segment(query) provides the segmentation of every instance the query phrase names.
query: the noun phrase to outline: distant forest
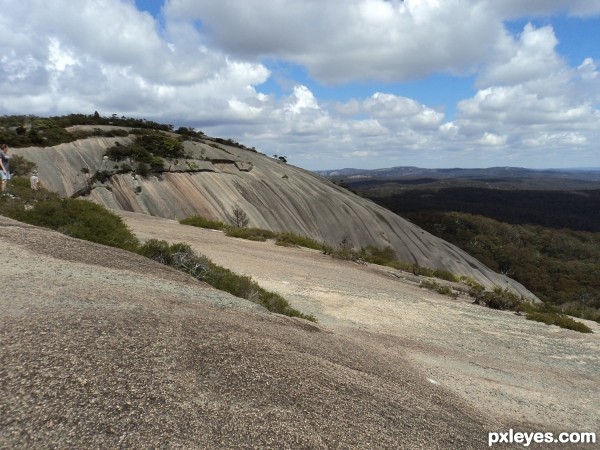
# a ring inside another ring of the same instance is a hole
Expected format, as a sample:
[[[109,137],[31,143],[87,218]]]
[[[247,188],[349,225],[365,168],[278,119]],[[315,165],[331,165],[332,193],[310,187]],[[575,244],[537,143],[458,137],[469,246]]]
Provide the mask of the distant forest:
[[[545,302],[555,305],[568,314],[600,322],[600,190],[565,191],[535,190],[506,190],[466,187],[423,189],[419,187],[409,188],[403,180],[403,186],[387,182],[385,186],[372,185],[358,190],[355,185],[348,186],[360,195],[368,198],[402,216],[435,235],[458,246],[491,268],[520,282]]]
[[[506,190],[463,187],[453,187],[439,190],[407,189],[400,192],[382,191],[376,188],[356,191],[361,195],[368,198],[400,215],[422,211],[461,212],[483,216],[507,223],[537,225],[550,228],[600,232],[600,190],[561,191],[519,190]],[[354,186],[349,186],[356,190]]]

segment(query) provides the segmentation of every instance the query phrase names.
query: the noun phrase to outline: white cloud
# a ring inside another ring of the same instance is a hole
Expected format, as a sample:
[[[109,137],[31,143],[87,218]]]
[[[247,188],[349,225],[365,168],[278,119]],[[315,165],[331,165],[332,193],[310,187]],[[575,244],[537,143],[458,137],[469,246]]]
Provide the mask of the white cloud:
[[[547,77],[549,73],[556,73],[563,69],[565,64],[555,51],[558,41],[551,26],[547,26],[537,29],[527,23],[518,41],[508,40],[502,52],[498,53],[496,60],[490,64],[479,78],[478,85],[482,86],[505,85],[514,85]]]
[[[204,37],[228,53],[245,58],[261,58],[267,56],[281,58],[306,66],[313,76],[325,82],[340,82],[359,79],[376,79],[390,81],[411,79],[438,71],[465,73],[478,65],[503,38],[503,28],[500,20],[488,12],[482,3],[471,0],[424,1],[420,0],[341,0],[294,2],[278,0],[263,0],[251,3],[243,0],[218,2],[210,0],[172,0],[165,9],[166,16],[178,20],[184,18],[201,20]]]
[[[574,132],[564,132],[562,133],[541,133],[523,140],[524,145],[534,147],[543,147],[570,146],[579,146],[586,145],[588,142],[587,138],[582,134]]]
[[[378,153],[373,151],[356,151],[346,154],[347,157],[368,158],[378,156]]]
[[[486,132],[479,140],[479,144],[486,146],[502,146],[506,144],[507,140],[507,136],[501,136],[491,133]]]
[[[353,157],[378,161],[379,166],[408,162],[410,158],[430,161],[430,165],[455,164],[457,155],[470,163],[482,148],[489,154],[499,155],[548,148],[574,148],[589,156],[600,139],[600,79],[597,61],[591,55],[573,68],[557,52],[558,39],[551,25],[539,27],[529,24],[515,37],[503,26],[506,19],[555,14],[562,11],[577,15],[600,14],[600,2],[579,0],[386,0],[262,0],[258,3],[239,0],[170,0],[164,7],[164,25],[136,9],[132,0],[98,0],[82,2],[78,7],[66,0],[31,0],[27,2],[0,1],[0,113],[47,114],[99,111],[103,114],[117,113],[196,127],[216,136],[230,137],[269,153],[288,154],[291,162],[320,168]],[[379,84],[378,91],[348,98],[324,101],[319,95],[324,84],[361,80],[391,82],[447,72],[474,75],[477,93],[457,103],[455,116],[446,119],[442,106],[432,106],[400,94],[393,84]],[[264,61],[280,61],[299,65],[313,75],[310,83],[288,79],[281,95],[260,93],[261,84],[275,77]]]

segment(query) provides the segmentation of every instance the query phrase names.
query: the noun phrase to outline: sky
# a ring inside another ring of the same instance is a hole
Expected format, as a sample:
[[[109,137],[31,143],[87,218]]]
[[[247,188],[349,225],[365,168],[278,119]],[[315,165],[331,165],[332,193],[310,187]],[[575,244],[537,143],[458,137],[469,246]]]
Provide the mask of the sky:
[[[266,154],[287,156],[289,163],[311,170],[413,166],[430,168],[514,166],[537,168],[600,167],[600,0],[91,0],[0,0],[0,114],[61,115],[75,113],[127,116],[194,128],[211,136],[233,139]]]

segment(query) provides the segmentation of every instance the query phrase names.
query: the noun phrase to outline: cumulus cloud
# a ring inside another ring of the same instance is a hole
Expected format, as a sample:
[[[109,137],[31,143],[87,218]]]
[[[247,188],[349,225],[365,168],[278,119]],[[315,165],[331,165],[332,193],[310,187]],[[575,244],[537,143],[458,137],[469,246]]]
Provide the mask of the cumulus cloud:
[[[170,115],[181,118],[196,118],[200,116],[223,117],[223,107],[234,116],[239,115],[239,104],[236,99],[257,101],[259,96],[252,86],[265,82],[270,73],[264,65],[232,59],[222,53],[203,46],[198,36],[180,33],[172,39],[162,35],[155,20],[148,14],[137,10],[132,2],[113,0],[98,0],[73,7],[73,2],[58,0],[51,1],[33,0],[29,2],[12,2],[2,5],[3,13],[0,20],[3,32],[0,41],[1,48],[0,106],[7,112],[26,111],[30,113],[64,113],[106,108],[123,114],[153,117]]]
[[[481,62],[502,37],[504,31],[500,21],[474,0],[341,0],[294,2],[267,0],[252,3],[241,0],[217,2],[209,0],[172,0],[165,9],[166,16],[179,20],[184,16],[202,21],[201,32],[206,39],[226,52],[245,58],[279,57],[305,66],[313,76],[324,82],[335,83],[359,79],[376,79],[390,81],[412,79],[438,71],[465,73]]]
[[[503,49],[483,72],[478,81],[478,85],[482,86],[503,85],[514,85],[534,81],[538,79],[547,77],[549,73],[560,73],[566,64],[554,50],[558,42],[551,25],[536,29],[531,24],[527,24],[518,40],[508,40]]]
[[[362,163],[371,159],[379,166],[429,158],[430,166],[453,163],[459,154],[465,162],[482,153],[498,155],[504,150],[536,152],[546,149],[574,148],[589,155],[591,147],[600,140],[600,78],[597,61],[591,55],[574,68],[556,51],[559,40],[551,25],[539,27],[529,23],[515,36],[503,24],[508,19],[564,13],[581,16],[600,13],[599,2],[581,0],[338,0],[320,1],[262,0],[258,3],[239,0],[169,0],[164,5],[162,22],[135,8],[133,0],[97,0],[82,2],[77,6],[66,0],[31,0],[27,2],[0,1],[0,111],[5,114],[18,113],[47,115],[99,111],[104,114],[116,113],[192,126],[217,136],[230,137],[267,152],[289,155],[290,161],[313,168],[334,166],[351,157]],[[443,106],[435,107],[397,93],[392,83],[441,73],[474,76],[476,93],[456,103],[456,113],[446,118]],[[306,69],[312,83],[294,82],[277,93],[261,93],[261,85],[274,77],[268,61],[283,61]],[[342,99],[324,101],[318,94],[323,85],[379,80],[377,91]]]

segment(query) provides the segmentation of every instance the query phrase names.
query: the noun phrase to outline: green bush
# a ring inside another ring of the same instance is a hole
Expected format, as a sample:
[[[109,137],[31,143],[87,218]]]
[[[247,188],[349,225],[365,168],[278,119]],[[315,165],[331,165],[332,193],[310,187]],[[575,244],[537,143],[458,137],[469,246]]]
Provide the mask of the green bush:
[[[449,286],[445,285],[441,285],[437,290],[438,293],[444,295],[456,298],[459,295],[453,291]]]
[[[184,147],[180,139],[171,137],[160,132],[147,132],[136,137],[136,143],[154,155],[166,158],[183,158],[185,155]]]
[[[419,287],[427,289],[432,290],[442,295],[449,296],[453,298],[457,298],[458,294],[452,290],[449,286],[445,285],[441,285],[435,281],[423,280],[419,285]]]
[[[291,232],[281,232],[277,234],[276,241],[276,245],[283,246],[296,246],[309,248],[318,250],[322,249],[323,244],[312,239],[308,237],[299,235]]]
[[[324,243],[323,243],[321,247],[321,251],[324,255],[328,255],[329,256],[333,255],[334,249],[330,244]]]
[[[0,201],[0,213],[17,220],[34,225],[53,229],[73,237],[83,239],[102,244],[134,251],[139,243],[137,239],[124,223],[121,218],[101,206],[85,200],[61,198],[56,194],[43,189],[32,191],[26,178],[14,178],[6,191],[14,197],[3,197]],[[27,203],[28,209],[24,208]]]
[[[588,326],[565,315],[553,312],[531,312],[526,314],[526,318],[529,320],[541,322],[550,325],[556,325],[562,328],[569,329],[584,333],[592,333],[592,330]]]
[[[248,276],[239,275],[214,263],[206,257],[195,254],[189,245],[180,243],[172,244],[154,239],[148,241],[141,246],[138,252],[142,255],[185,272],[209,284],[217,289],[225,291],[235,296],[249,300],[261,305],[270,311],[289,316],[302,318],[316,322],[314,316],[306,315],[291,307],[287,301],[280,295],[266,290],[261,287]]]
[[[203,228],[219,230],[223,230],[228,226],[221,221],[209,219],[201,216],[191,216],[180,220],[180,223],[183,224]]]
[[[161,157],[157,156],[153,156],[150,162],[150,166],[153,171],[162,171],[164,168],[164,159]]]
[[[494,309],[505,310],[515,310],[518,306],[524,304],[524,300],[507,289],[501,289],[497,287],[492,291],[473,290],[469,291],[474,298],[474,303]]]
[[[395,251],[392,247],[388,246],[384,248],[380,249],[373,246],[368,246],[361,249],[360,253],[360,257],[364,260],[371,263],[381,265],[389,265],[393,262],[397,260]]]
[[[138,162],[136,169],[136,173],[143,177],[146,177],[152,174],[151,168],[150,165],[144,162]]]
[[[36,164],[30,161],[19,155],[12,155],[10,163],[10,168],[13,173],[14,177],[29,175],[32,170],[36,169]]]
[[[596,308],[582,305],[578,303],[572,302],[574,303],[568,303],[560,306],[561,312],[570,316],[576,317],[593,321],[600,323],[600,310]]]
[[[453,282],[458,282],[460,281],[460,277],[446,270],[442,269],[434,269],[432,273],[433,277]]]
[[[267,230],[255,228],[226,227],[225,233],[227,236],[240,238],[249,240],[258,241],[265,241],[268,239],[273,239],[277,237],[277,233]]]
[[[556,325],[560,327],[586,333],[592,333],[592,330],[586,325],[571,318],[559,312],[556,307],[550,304],[532,304],[512,293],[506,289],[495,288],[492,292],[486,291],[479,287],[471,289],[470,293],[475,299],[474,303],[495,309],[506,310],[511,310],[519,312],[526,312],[526,319],[542,322],[551,325]]]

